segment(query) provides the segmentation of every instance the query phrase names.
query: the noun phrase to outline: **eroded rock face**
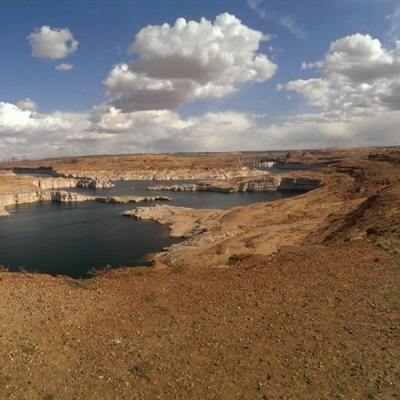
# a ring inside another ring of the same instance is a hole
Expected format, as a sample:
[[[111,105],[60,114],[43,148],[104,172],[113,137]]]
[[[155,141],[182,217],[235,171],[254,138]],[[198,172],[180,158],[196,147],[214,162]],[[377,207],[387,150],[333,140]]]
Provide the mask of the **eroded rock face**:
[[[267,174],[263,171],[259,171],[244,167],[241,168],[226,170],[214,168],[202,169],[185,168],[173,169],[154,169],[123,171],[114,170],[98,171],[97,170],[96,175],[108,180],[177,180],[210,179],[225,180],[237,177],[250,176],[256,175],[261,176]],[[61,177],[67,178],[84,179],[93,179],[93,171],[57,171],[54,173]]]
[[[322,182],[321,181],[317,179],[305,178],[297,178],[285,177],[281,179],[281,181],[278,190],[303,190],[308,191],[316,189],[322,186]]]
[[[49,201],[47,200],[58,202],[72,202],[89,201],[94,200],[96,199],[92,196],[88,196],[64,191],[51,191],[51,192],[44,194],[42,199],[40,200],[43,201]]]
[[[150,196],[146,197],[138,196],[124,196],[120,197],[116,196],[99,197],[69,192],[61,190],[57,191],[52,190],[50,191],[37,191],[33,192],[9,194],[0,196],[0,217],[9,215],[5,208],[8,206],[20,204],[24,204],[47,201],[60,202],[71,202],[94,201],[117,204],[120,203],[126,203],[130,202],[133,203],[159,201],[168,201],[173,200],[169,197],[165,196]]]
[[[4,195],[0,196],[0,216],[5,216],[9,215],[5,209],[5,207],[13,205],[24,204],[46,201],[65,202],[87,201],[96,199],[94,196],[89,196],[81,195],[76,193],[72,193],[64,191],[55,191],[52,190],[48,191],[40,191],[21,193],[16,193]]]
[[[76,185],[77,187],[86,188],[95,188],[93,189],[100,188],[111,188],[115,186],[106,178],[82,178],[77,181]]]
[[[246,182],[239,183],[238,190],[240,192],[255,192],[264,191],[279,190],[281,180],[280,178],[272,177],[267,177],[269,178],[258,179]]]
[[[104,203],[123,204],[131,202],[132,203],[144,202],[157,201],[171,201],[172,199],[171,197],[163,196],[141,197],[143,196],[108,196],[104,197],[96,197],[95,199],[96,201]]]
[[[49,189],[72,188],[72,187],[91,188],[111,188],[115,186],[106,178],[98,178],[84,177],[79,179],[72,177],[58,177],[54,178],[50,177],[48,178],[42,178],[34,179],[32,183],[36,186],[44,190]]]
[[[321,186],[322,182],[318,179],[306,178],[299,178],[275,176],[266,176],[268,177],[257,178],[249,180],[226,182],[200,182],[192,184],[174,185],[170,186],[162,185],[152,186],[147,188],[148,190],[169,191],[204,191],[228,193],[241,192],[256,192],[263,191],[286,190],[303,190],[307,191],[315,189]]]
[[[68,188],[76,187],[77,185],[77,180],[72,178],[39,178],[33,180],[33,184],[43,190],[51,189]]]

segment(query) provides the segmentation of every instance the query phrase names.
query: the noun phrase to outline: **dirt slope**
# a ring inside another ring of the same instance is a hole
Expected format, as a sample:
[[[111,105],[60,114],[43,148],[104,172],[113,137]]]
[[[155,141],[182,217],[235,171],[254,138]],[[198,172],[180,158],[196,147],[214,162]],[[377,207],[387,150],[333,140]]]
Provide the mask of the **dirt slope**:
[[[86,282],[35,275],[0,274],[0,318],[2,325],[0,336],[0,392],[3,399],[299,399],[395,399],[400,391],[399,344],[399,258],[358,242],[349,242],[342,246],[285,248],[272,259],[260,256],[250,256],[233,260],[230,266],[155,270],[118,270]]]

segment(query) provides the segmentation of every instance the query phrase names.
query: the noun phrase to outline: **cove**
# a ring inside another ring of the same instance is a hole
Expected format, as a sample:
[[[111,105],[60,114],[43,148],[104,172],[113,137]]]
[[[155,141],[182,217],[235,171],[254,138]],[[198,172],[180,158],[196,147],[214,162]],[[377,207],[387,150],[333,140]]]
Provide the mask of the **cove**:
[[[74,278],[86,278],[88,270],[92,268],[103,268],[107,265],[114,267],[148,265],[147,255],[181,240],[169,238],[166,228],[152,221],[139,221],[121,216],[120,212],[138,206],[151,206],[156,203],[120,204],[108,204],[96,202],[84,202],[65,204],[47,202],[7,207],[10,217],[0,219],[0,264],[12,271],[18,271],[22,267],[28,270],[53,275],[65,275]],[[264,201],[273,201],[299,194],[299,192],[263,192],[227,194],[211,192],[148,192],[145,187],[157,184],[179,184],[179,181],[117,181],[113,189],[83,189],[75,188],[70,191],[99,196],[129,196],[168,195],[174,199],[167,204],[197,208],[215,208],[224,209]]]

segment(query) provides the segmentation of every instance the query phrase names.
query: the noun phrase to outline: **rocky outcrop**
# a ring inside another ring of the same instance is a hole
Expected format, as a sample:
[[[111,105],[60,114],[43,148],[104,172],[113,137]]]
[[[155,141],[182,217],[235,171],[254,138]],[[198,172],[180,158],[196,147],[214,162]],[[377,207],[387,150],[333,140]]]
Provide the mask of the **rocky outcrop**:
[[[100,188],[111,188],[115,186],[106,178],[80,178],[76,184],[77,187],[86,188],[95,188],[93,189]]]
[[[140,196],[134,196],[136,197],[128,196],[108,196],[106,197],[96,197],[95,199],[96,201],[105,203],[122,204],[131,202],[134,203],[142,202],[161,201],[171,201],[172,199],[171,197],[163,196],[144,197]]]
[[[56,191],[51,190],[47,191],[40,191],[8,194],[0,196],[0,216],[5,216],[9,215],[5,209],[5,207],[13,205],[24,204],[46,201],[63,202],[68,202],[87,201],[96,199],[94,196],[89,196],[81,195],[76,193],[72,193],[64,191]]]
[[[266,178],[252,180],[250,181],[240,182],[238,186],[238,192],[249,192],[270,191],[279,190],[281,179],[278,177],[270,176]]]
[[[107,179],[103,178],[88,178],[86,177],[78,179],[74,178],[66,178],[58,177],[54,178],[51,177],[47,178],[38,178],[33,180],[33,184],[44,190],[66,188],[80,187],[81,188],[111,188],[115,186]]]
[[[303,177],[283,177],[280,182],[278,190],[293,190],[308,191],[316,189],[324,185],[320,179],[315,179]]]
[[[242,167],[235,169],[225,169],[210,168],[198,169],[190,168],[168,169],[152,169],[124,171],[114,171],[110,170],[100,171],[96,171],[96,176],[103,179],[114,180],[121,180],[125,181],[134,180],[198,180],[196,179],[225,180],[240,177],[255,176],[253,175],[261,176],[266,174],[266,172],[254,170],[247,167]],[[55,171],[55,174],[59,177],[80,179],[82,178],[93,179],[93,171]]]
[[[209,183],[199,182],[199,183],[176,185],[169,186],[167,185],[158,185],[145,188],[148,190],[169,191],[183,192],[181,191],[209,191],[227,193],[232,193],[237,191],[235,187],[231,186],[226,186],[218,185],[218,183],[212,184],[214,183]]]
[[[63,188],[72,188],[77,186],[77,182],[79,182],[75,179],[69,178],[54,178],[48,177],[50,178],[41,178],[33,179],[32,183],[36,186],[43,190],[51,190]]]
[[[41,202],[45,201],[62,202],[71,202],[94,201],[117,204],[130,202],[135,203],[141,202],[162,201],[168,201],[172,198],[165,196],[155,196],[143,197],[139,196],[131,197],[126,196],[122,197],[113,196],[107,197],[99,197],[86,195],[60,190],[61,191],[49,190],[44,191],[40,191],[21,193],[8,194],[0,196],[0,217],[9,215],[5,208],[5,207],[14,205]]]
[[[215,220],[222,212],[221,210],[203,209],[193,209],[185,207],[181,207],[166,205],[157,205],[150,207],[138,207],[134,209],[121,212],[121,215],[132,217],[138,220],[154,220],[161,224],[166,224],[169,230],[169,235],[172,237],[191,238],[203,235],[208,230],[203,223],[199,223],[199,219],[208,222]]]
[[[280,176],[268,176],[261,178],[257,178],[249,180],[238,180],[230,182],[200,182],[192,184],[175,185],[171,186],[160,185],[148,187],[147,190],[170,191],[204,191],[228,193],[243,192],[247,192],[295,190],[306,191],[313,190],[323,185],[320,179],[316,179],[304,177],[284,177]]]
[[[95,200],[94,196],[88,196],[70,192],[62,191],[52,191],[45,193],[41,196],[40,201],[66,202],[73,202],[90,201]]]

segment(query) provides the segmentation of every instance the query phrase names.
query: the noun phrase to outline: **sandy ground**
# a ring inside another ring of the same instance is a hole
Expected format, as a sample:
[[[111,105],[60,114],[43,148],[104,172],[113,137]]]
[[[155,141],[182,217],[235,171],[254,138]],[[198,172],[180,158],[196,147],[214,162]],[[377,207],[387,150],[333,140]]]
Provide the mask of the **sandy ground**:
[[[110,272],[89,281],[81,281],[37,275],[0,273],[0,397],[6,399],[394,399],[400,395],[399,286],[399,258],[360,242],[351,242],[341,246],[324,246],[282,249],[275,257],[251,256],[232,260],[229,266],[169,269],[126,269]]]

